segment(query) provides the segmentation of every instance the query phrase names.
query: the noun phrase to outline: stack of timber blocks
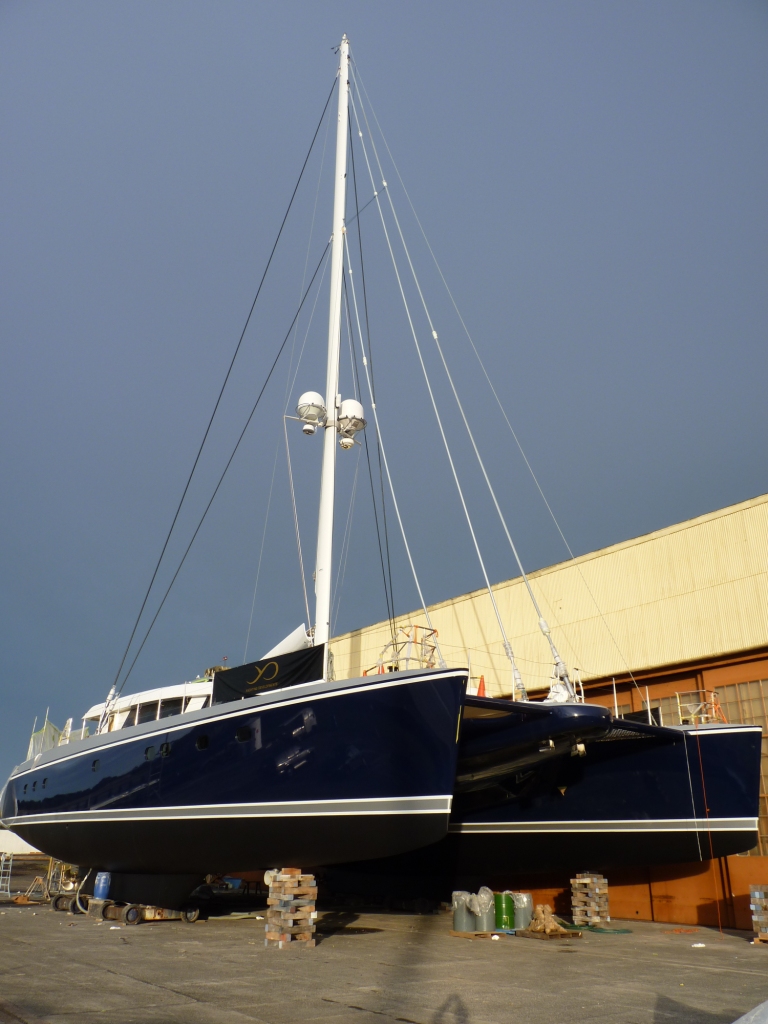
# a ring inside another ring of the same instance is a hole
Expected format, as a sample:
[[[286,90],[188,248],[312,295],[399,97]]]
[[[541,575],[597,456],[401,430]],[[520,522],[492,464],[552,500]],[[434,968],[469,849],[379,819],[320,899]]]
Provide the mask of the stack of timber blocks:
[[[571,879],[572,893],[572,912],[574,924],[583,926],[596,925],[610,921],[609,910],[608,883],[606,878],[600,874],[590,873],[577,873],[576,877]]]
[[[315,947],[317,885],[313,874],[302,874],[301,868],[283,868],[266,874],[269,888],[265,946],[283,948],[287,945],[299,943],[306,947]]]
[[[755,941],[768,943],[768,885],[750,885],[750,908],[752,912],[753,929],[756,934]]]

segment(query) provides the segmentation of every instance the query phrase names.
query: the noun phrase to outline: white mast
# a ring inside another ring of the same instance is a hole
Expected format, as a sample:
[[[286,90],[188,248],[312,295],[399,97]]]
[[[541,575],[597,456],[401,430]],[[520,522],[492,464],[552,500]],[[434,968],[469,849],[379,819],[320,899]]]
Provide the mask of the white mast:
[[[345,212],[348,134],[349,58],[349,42],[344,34],[340,47],[334,200],[331,261],[327,372],[325,403],[327,418],[323,426],[323,452],[315,578],[316,612],[314,644],[328,643],[330,633],[334,489],[335,481],[336,437],[340,398],[338,393],[340,341],[342,304],[343,241]],[[323,676],[327,678],[327,649]]]

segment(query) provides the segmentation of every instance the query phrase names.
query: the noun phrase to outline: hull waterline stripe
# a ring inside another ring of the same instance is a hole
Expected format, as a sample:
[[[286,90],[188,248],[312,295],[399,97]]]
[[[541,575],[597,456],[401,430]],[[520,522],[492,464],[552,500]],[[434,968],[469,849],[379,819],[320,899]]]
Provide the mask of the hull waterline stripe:
[[[117,809],[113,810],[72,811],[44,814],[33,814],[4,819],[4,824],[11,828],[27,825],[58,824],[63,823],[116,822],[143,820],[176,820],[185,819],[307,817],[422,815],[450,814],[452,795],[426,797],[368,798],[352,800],[331,800],[288,802],[276,802],[167,807]]]
[[[449,826],[449,832],[467,834],[489,834],[493,833],[508,834],[580,832],[589,833],[664,832],[713,831],[756,831],[758,827],[758,818],[715,819],[704,819],[613,820],[595,821],[510,822],[492,822],[454,823]]]
[[[84,741],[73,741],[81,745],[77,750],[55,759],[40,761],[11,775],[11,779],[17,779],[41,768],[59,764],[83,755],[90,756],[96,750],[102,751],[139,740],[144,741],[158,735],[164,735],[195,727],[253,714],[258,711],[272,710],[312,701],[425,682],[429,683],[466,674],[466,670],[449,670],[438,673],[358,686],[352,686],[325,691],[319,690],[288,699],[269,702],[268,695],[249,698],[247,707],[220,713],[207,715],[203,712],[193,712],[196,718],[171,726],[147,730],[109,742],[90,743],[126,730],[116,730],[112,733],[104,733],[90,737]],[[156,724],[173,719],[160,719]]]

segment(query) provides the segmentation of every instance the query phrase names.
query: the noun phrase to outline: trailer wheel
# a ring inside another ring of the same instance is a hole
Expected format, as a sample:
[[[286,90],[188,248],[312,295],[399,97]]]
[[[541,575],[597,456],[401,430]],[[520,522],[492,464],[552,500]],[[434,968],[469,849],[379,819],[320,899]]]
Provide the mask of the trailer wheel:
[[[181,920],[186,923],[194,923],[199,919],[200,913],[200,909],[197,907],[187,907],[182,909],[181,914]]]
[[[142,910],[140,906],[129,904],[120,909],[120,921],[126,925],[138,925],[142,919]]]

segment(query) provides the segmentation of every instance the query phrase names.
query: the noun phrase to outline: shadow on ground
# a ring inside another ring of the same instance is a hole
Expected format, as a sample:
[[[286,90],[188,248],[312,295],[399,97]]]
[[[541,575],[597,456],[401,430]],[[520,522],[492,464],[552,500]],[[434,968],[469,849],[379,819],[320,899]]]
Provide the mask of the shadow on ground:
[[[316,931],[319,941],[324,937],[341,934],[346,935],[362,935],[376,933],[384,930],[376,927],[354,927],[354,922],[359,919],[359,915],[350,911],[327,911],[318,921]]]
[[[656,1002],[654,1016],[654,1024],[731,1024],[742,1015],[739,1011],[726,1013],[718,1012],[714,1013],[702,1010],[663,996],[658,996]]]
[[[431,1020],[431,1024],[470,1024],[469,1011],[460,997],[455,994],[451,994],[437,1010]]]

